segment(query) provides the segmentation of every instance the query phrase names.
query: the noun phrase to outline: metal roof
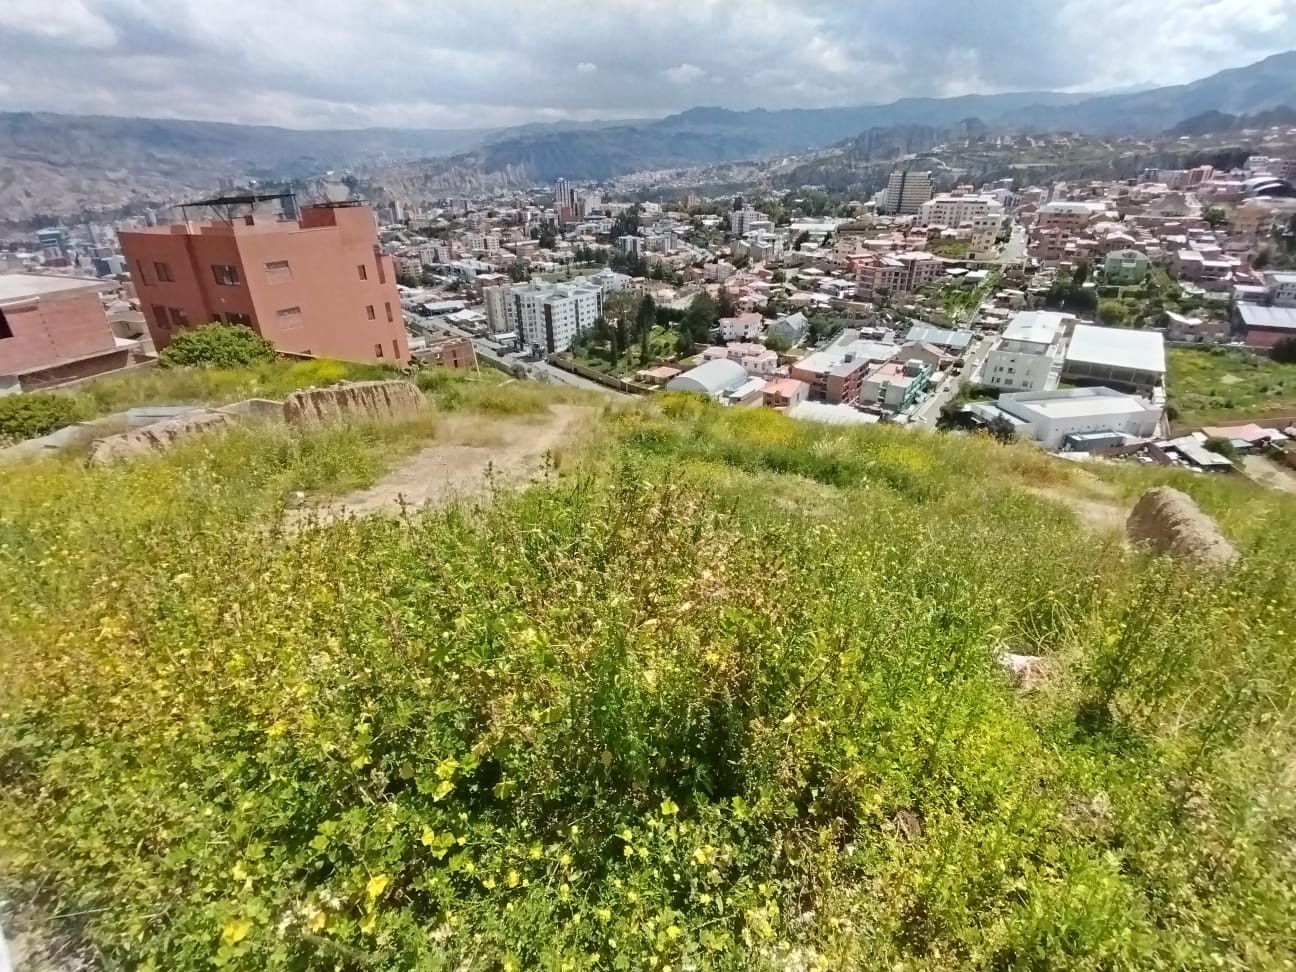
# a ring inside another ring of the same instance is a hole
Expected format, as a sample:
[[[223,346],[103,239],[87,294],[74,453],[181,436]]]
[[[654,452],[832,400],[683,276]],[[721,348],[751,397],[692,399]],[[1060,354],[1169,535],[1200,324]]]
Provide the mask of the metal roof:
[[[965,330],[953,330],[923,325],[914,325],[907,333],[905,338],[906,342],[928,343],[940,347],[945,347],[963,350],[967,348],[972,339],[972,332]]]
[[[1245,328],[1258,328],[1296,331],[1296,307],[1287,307],[1269,306],[1247,302],[1238,302],[1235,309]]]
[[[1157,331],[1076,324],[1065,357],[1068,362],[1081,362],[1109,367],[1164,374],[1167,368],[1163,335]]]

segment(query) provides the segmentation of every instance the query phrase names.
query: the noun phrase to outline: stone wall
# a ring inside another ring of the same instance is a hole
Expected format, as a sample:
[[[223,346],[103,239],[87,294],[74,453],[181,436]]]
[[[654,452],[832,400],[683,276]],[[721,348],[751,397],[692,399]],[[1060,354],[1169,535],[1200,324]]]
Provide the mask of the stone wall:
[[[283,405],[283,419],[290,425],[315,425],[352,418],[381,419],[405,418],[415,415],[425,407],[426,401],[417,386],[401,379],[340,384],[336,386],[295,392],[289,395]]]
[[[167,451],[179,442],[199,434],[223,430],[234,425],[234,417],[221,412],[201,410],[152,424],[137,430],[106,437],[95,442],[87,460],[89,465],[97,466],[123,459]]]

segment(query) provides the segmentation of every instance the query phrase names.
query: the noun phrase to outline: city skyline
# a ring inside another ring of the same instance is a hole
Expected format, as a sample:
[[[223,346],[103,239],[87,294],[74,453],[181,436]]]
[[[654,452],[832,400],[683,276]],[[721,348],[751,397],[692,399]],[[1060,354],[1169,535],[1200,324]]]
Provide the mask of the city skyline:
[[[824,2],[688,3],[615,0],[593,7],[576,3],[492,3],[468,10],[448,4],[363,6],[350,0],[266,7],[233,0],[216,8],[187,0],[162,8],[124,0],[72,0],[52,19],[35,18],[10,0],[0,0],[0,41],[11,54],[0,67],[0,110],[27,110],[240,122],[310,129],[363,127],[490,128],[531,122],[653,117],[700,105],[772,109],[885,103],[899,98],[1041,90],[1092,91],[1180,83],[1296,47],[1296,8],[1279,0],[1066,1],[1044,7],[1021,0],[971,6],[942,0],[873,3],[861,8]]]

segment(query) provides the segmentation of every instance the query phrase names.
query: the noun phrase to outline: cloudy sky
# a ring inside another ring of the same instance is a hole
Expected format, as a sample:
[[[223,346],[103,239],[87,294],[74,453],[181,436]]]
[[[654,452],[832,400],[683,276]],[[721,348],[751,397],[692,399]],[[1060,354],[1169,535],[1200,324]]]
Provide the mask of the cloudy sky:
[[[583,0],[276,0],[59,0],[46,9],[27,0],[0,0],[0,110],[45,110],[266,123],[306,128],[382,125],[417,127],[492,127],[531,121],[660,115],[695,105],[781,108],[876,103],[903,97],[1022,90],[1103,90],[1145,83],[1179,83],[1296,47],[1296,0]]]

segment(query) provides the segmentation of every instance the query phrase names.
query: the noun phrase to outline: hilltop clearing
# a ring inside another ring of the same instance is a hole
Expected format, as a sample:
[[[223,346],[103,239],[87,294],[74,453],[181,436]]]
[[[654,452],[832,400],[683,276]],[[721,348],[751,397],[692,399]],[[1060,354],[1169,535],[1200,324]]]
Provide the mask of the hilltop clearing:
[[[1296,799],[1292,787],[1296,535],[1294,498],[1243,481],[1112,466],[1084,473],[1025,446],[890,427],[820,426],[669,394],[603,413],[542,482],[392,515],[288,525],[283,502],[297,489],[324,498],[366,487],[436,436],[464,436],[463,416],[568,416],[567,401],[538,386],[476,387],[445,377],[428,392],[436,408],[416,432],[394,426],[226,432],[154,457],[88,470],[66,459],[0,469],[0,892],[40,910],[53,934],[81,945],[106,968],[177,969],[871,969],[1287,969],[1296,959]],[[1189,491],[1242,552],[1238,564],[1213,572],[1128,550],[1116,530],[1095,530],[1039,490],[1126,507],[1159,481]],[[1025,693],[1001,667],[1004,654],[1043,656],[1050,676]]]

